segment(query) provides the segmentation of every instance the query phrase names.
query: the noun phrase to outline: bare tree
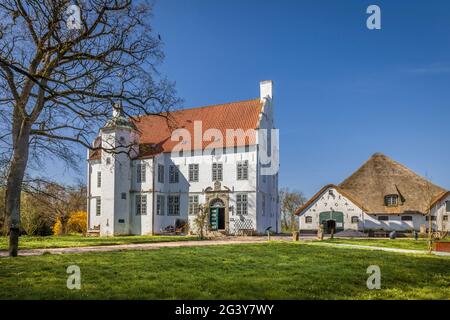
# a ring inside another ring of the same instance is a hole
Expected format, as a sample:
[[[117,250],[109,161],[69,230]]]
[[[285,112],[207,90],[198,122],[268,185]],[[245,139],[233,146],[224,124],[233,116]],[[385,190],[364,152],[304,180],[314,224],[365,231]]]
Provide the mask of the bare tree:
[[[17,256],[20,215],[20,197],[27,168],[31,164],[44,165],[49,157],[61,159],[75,168],[80,155],[73,143],[87,148],[98,149],[102,146],[92,147],[90,143],[100,124],[104,123],[108,117],[113,103],[122,102],[126,107],[125,114],[129,116],[144,114],[164,114],[177,104],[173,84],[160,77],[156,68],[163,58],[159,37],[154,37],[150,23],[152,8],[146,1],[118,0],[85,0],[81,1],[55,0],[1,0],[0,5],[0,148],[2,156],[0,162],[7,166],[3,170],[6,182],[5,211],[10,237],[9,255]],[[67,11],[71,3],[77,5],[79,17]],[[72,19],[80,23],[68,23]]]
[[[281,188],[279,192],[281,204],[282,229],[286,231],[293,231],[297,230],[296,216],[295,213],[297,209],[306,203],[306,199],[302,192],[296,191],[292,191],[288,188]]]
[[[76,186],[68,186],[49,181],[34,179],[32,183],[27,183],[24,185],[24,189],[29,197],[33,198],[35,203],[42,209],[40,210],[46,212],[47,219],[55,222],[59,220],[61,224],[61,230],[60,234],[64,235],[67,234],[67,226],[71,213],[79,211],[84,211],[86,202],[86,188],[84,184],[79,184]]]

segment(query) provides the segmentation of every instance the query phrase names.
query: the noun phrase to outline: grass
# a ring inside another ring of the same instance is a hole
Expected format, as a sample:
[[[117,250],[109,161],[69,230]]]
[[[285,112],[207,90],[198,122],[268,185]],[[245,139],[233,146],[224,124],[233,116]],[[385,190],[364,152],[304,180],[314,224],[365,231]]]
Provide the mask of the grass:
[[[416,240],[407,238],[407,239],[403,238],[391,239],[356,239],[338,239],[336,238],[331,240],[325,240],[322,242],[341,244],[349,244],[369,246],[373,246],[382,247],[403,249],[418,250],[428,250],[428,246],[427,239],[420,239]]]
[[[156,242],[167,242],[193,240],[199,240],[199,238],[195,236],[126,236],[104,237],[85,237],[81,235],[68,235],[66,236],[48,236],[44,237],[40,236],[21,236],[19,240],[19,249],[57,248],[77,247],[96,246],[108,245],[129,244],[151,243]],[[0,237],[0,250],[8,250],[8,237]]]
[[[0,259],[0,299],[450,299],[450,258],[424,255],[416,255],[305,245],[301,243],[270,242],[258,244],[244,244],[198,247],[165,248],[146,251],[129,251],[103,252],[63,255],[49,255]],[[75,264],[81,268],[81,290],[67,290],[66,285],[67,277],[66,268]],[[366,286],[368,276],[366,272],[368,265],[378,265],[381,269],[381,290],[368,290]]]

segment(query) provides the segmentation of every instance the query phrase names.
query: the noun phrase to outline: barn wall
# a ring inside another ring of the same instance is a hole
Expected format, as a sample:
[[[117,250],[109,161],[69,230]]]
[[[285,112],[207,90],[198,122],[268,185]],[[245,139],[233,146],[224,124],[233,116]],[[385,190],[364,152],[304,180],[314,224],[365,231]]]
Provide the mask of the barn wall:
[[[330,211],[343,212],[344,216],[344,224],[343,228],[346,230],[363,230],[363,211],[356,205],[340,193],[334,188],[331,187],[326,190],[303,212],[299,218],[300,231],[307,231],[318,230],[320,222],[319,219],[320,212],[328,212]],[[358,217],[358,223],[352,223],[352,216]],[[312,217],[312,223],[306,223],[307,217]]]

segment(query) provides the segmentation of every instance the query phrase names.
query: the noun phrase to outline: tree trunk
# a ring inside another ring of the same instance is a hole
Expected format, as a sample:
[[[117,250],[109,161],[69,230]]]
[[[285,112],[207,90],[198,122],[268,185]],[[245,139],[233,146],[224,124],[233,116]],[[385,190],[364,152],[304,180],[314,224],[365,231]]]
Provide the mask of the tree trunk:
[[[28,160],[29,148],[29,144],[30,126],[26,125],[25,126],[23,121],[21,127],[14,130],[17,134],[13,138],[13,156],[11,161],[6,183],[5,206],[5,214],[6,222],[9,228],[9,255],[13,257],[17,256],[19,236],[20,216],[20,202],[23,180]]]
[[[291,218],[291,232],[292,232],[296,231],[296,227],[295,218],[296,217],[294,212],[290,212]]]
[[[61,226],[60,235],[67,235],[68,231],[68,224],[69,216],[65,215],[61,215],[60,218]]]

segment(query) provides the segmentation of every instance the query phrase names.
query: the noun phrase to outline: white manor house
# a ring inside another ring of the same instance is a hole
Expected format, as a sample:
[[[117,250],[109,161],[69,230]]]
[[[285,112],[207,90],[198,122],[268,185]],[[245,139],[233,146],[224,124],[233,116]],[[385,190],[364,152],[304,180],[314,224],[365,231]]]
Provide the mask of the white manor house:
[[[269,226],[273,232],[280,232],[280,207],[278,195],[278,136],[273,137],[274,119],[272,81],[261,81],[259,99],[175,111],[164,117],[153,115],[131,118],[124,116],[121,107],[115,107],[112,117],[100,131],[93,144],[94,151],[88,151],[88,229],[103,236],[160,234],[179,225],[187,224],[192,231],[200,203],[209,209],[208,230],[231,234],[248,232],[263,233]],[[186,136],[195,141],[187,141]]]

